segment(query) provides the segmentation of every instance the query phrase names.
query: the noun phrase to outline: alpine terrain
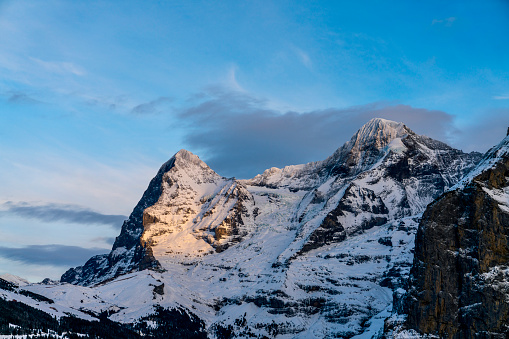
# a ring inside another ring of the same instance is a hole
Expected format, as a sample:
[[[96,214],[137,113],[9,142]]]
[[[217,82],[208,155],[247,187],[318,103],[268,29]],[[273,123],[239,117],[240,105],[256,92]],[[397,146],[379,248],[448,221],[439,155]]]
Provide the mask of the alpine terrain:
[[[504,225],[508,224],[507,152],[505,144],[483,157],[478,153],[464,153],[436,140],[416,134],[402,123],[376,118],[363,125],[352,138],[325,160],[306,164],[269,169],[249,180],[222,177],[192,153],[182,149],[160,168],[122,229],[109,254],[92,257],[82,266],[69,269],[61,278],[61,283],[18,285],[10,282],[0,293],[5,301],[15,300],[56,317],[74,317],[93,323],[109,321],[134,336],[161,337],[171,327],[173,337],[247,338],[364,338],[379,337],[397,328],[401,335],[426,332],[460,338],[463,334],[495,327],[491,324],[481,324],[482,312],[499,312],[502,332],[509,309],[506,303],[496,302],[507,289],[509,270],[504,266],[509,252]],[[457,328],[454,333],[446,329],[450,326]],[[481,225],[490,231],[480,232]],[[417,246],[413,255],[416,232]]]

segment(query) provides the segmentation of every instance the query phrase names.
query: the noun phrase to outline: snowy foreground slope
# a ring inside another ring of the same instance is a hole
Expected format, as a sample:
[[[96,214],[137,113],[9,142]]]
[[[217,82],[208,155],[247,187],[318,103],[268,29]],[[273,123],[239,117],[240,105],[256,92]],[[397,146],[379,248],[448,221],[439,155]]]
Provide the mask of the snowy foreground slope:
[[[269,169],[249,181],[223,178],[190,152],[182,150],[163,165],[126,222],[109,255],[92,257],[84,266],[71,269],[62,276],[62,281],[71,284],[49,285],[29,285],[22,288],[55,301],[51,313],[58,316],[71,309],[78,316],[89,317],[107,311],[109,319],[123,323],[134,323],[155,312],[155,307],[184,309],[201,319],[210,337],[347,338],[370,338],[382,332],[385,318],[391,315],[394,295],[400,293],[412,264],[415,233],[422,213],[428,204],[460,181],[482,159],[479,153],[466,154],[433,139],[417,135],[403,124],[381,119],[372,119],[332,155],[323,161],[301,165]]]

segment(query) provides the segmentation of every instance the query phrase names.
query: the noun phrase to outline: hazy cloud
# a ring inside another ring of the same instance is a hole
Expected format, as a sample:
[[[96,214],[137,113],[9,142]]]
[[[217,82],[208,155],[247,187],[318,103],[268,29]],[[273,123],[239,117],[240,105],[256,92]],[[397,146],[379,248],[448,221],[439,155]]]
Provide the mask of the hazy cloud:
[[[453,26],[451,25],[458,19],[455,17],[448,17],[450,18],[442,19],[435,19],[432,21],[432,25],[441,24],[442,24],[447,27]]]
[[[167,103],[172,101],[172,99],[168,97],[160,97],[156,99],[149,102],[140,104],[134,107],[131,112],[135,114],[152,114],[157,112],[157,110],[161,104]]]
[[[44,222],[62,221],[66,222],[84,224],[105,224],[115,228],[120,228],[127,217],[123,215],[109,215],[103,214],[75,205],[60,204],[52,203],[40,205],[37,205],[26,202],[9,202],[11,201],[1,204],[3,212],[16,215],[21,217],[28,218],[37,219]]]
[[[455,132],[455,144],[459,145],[458,147],[465,151],[477,151],[484,152],[496,145],[507,135],[507,131],[509,127],[509,108],[503,108],[499,109],[493,110],[484,113],[481,119],[476,119],[474,123],[465,127],[460,131]]]
[[[104,243],[113,245],[116,239],[115,237],[96,237],[90,240],[95,243],[100,242],[104,242]]]
[[[86,248],[75,246],[71,246],[52,244],[50,245],[31,245],[20,248],[13,248],[0,246],[0,256],[12,260],[30,264],[37,264],[70,267],[82,265],[91,257],[95,255],[107,253],[108,250],[101,248]]]
[[[280,167],[325,159],[352,136],[360,127],[372,118],[381,117],[405,123],[417,133],[447,141],[448,132],[452,127],[453,117],[445,112],[419,109],[404,105],[390,105],[379,103],[343,109],[329,109],[306,112],[281,112],[268,108],[267,101],[239,92],[229,91],[216,87],[209,89],[195,104],[180,112],[181,121],[188,125],[186,141],[192,150],[197,149],[210,166],[222,175],[249,178],[273,166]]]

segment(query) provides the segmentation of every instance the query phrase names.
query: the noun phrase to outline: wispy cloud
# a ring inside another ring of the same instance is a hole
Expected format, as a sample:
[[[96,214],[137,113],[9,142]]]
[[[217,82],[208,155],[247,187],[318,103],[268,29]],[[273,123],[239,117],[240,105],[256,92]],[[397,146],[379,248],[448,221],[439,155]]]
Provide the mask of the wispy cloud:
[[[312,62],[310,57],[308,53],[301,49],[296,47],[293,47],[293,49],[295,53],[301,62],[306,68],[311,69],[312,67]]]
[[[239,83],[237,79],[238,67],[237,65],[232,65],[228,70],[226,80],[226,86],[235,91],[241,92],[245,92],[245,90]]]
[[[158,109],[162,104],[171,102],[172,100],[171,98],[163,96],[153,100],[152,101],[140,104],[134,107],[131,111],[134,114],[138,114],[142,115],[149,114],[153,114],[158,112]]]
[[[344,109],[333,108],[306,112],[296,112],[292,111],[282,112],[268,108],[268,101],[245,94],[216,87],[201,95],[203,99],[179,113],[181,122],[192,128],[187,129],[186,142],[193,149],[198,149],[200,153],[208,155],[206,160],[211,167],[223,175],[246,178],[251,177],[269,167],[296,164],[324,159],[351,137],[357,129],[373,117],[381,117],[404,122],[418,133],[425,134],[438,139],[447,140],[447,131],[451,129],[453,117],[445,112],[420,109],[404,105],[390,105],[378,103]]]
[[[86,74],[86,71],[80,66],[72,62],[66,62],[46,61],[33,57],[29,58],[39,66],[48,72],[52,73],[63,74],[72,74],[78,76],[82,76]]]
[[[123,221],[128,218],[123,215],[108,215],[99,213],[76,205],[58,204],[54,203],[44,204],[33,204],[26,202],[12,202],[8,201],[0,205],[3,211],[1,213],[13,214],[25,218],[36,219],[45,222],[51,222],[60,221],[87,225],[88,224],[103,224],[108,225],[114,228],[121,228]]]
[[[494,96],[493,95],[493,99],[498,100],[509,100],[509,94],[504,95]]]
[[[70,246],[55,244],[48,245],[31,245],[19,248],[15,248],[0,246],[0,256],[12,260],[28,264],[34,264],[71,267],[81,265],[91,257],[95,255],[107,253],[108,250],[101,248],[86,248],[75,246]]]
[[[447,27],[449,27],[453,25],[453,23],[458,19],[455,17],[448,17],[450,18],[440,19],[433,19],[432,24],[433,25],[441,24]]]

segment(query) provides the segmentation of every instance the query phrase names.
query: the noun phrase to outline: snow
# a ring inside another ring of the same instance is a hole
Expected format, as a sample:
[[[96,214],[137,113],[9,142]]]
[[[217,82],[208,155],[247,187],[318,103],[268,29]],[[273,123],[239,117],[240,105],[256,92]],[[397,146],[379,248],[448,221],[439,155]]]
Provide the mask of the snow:
[[[270,264],[288,243],[282,243],[285,232],[279,227],[261,231],[247,242],[244,248],[237,246],[231,248],[232,253],[225,252],[204,257],[192,265],[187,265],[165,262],[166,272],[141,271],[122,276],[110,282],[92,288],[65,284],[55,286],[35,285],[27,286],[27,290],[43,295],[54,300],[57,310],[50,313],[60,317],[67,311],[89,320],[94,319],[82,311],[97,313],[107,310],[119,311],[110,317],[114,321],[130,323],[153,312],[154,304],[169,307],[184,306],[206,321],[208,325],[224,322],[231,324],[245,314],[250,328],[260,327],[260,333],[267,335],[260,324],[286,324],[289,332],[280,338],[319,338],[335,333],[360,331],[365,314],[371,315],[366,333],[377,333],[383,326],[383,318],[391,310],[392,294],[390,289],[379,285],[389,267],[398,266],[408,271],[412,258],[413,238],[417,225],[416,218],[405,218],[399,231],[395,222],[371,229],[341,244],[318,249],[293,260],[288,269],[273,268]],[[355,311],[346,324],[326,321],[327,317],[335,317],[334,313],[310,315],[298,310],[295,315],[273,314],[267,306],[258,307],[247,300],[260,296],[268,296],[272,291],[281,291],[285,302],[301,305],[314,298],[325,298],[330,305],[337,305],[332,309],[344,307]],[[219,313],[215,311],[214,304],[225,299],[238,300],[222,307]],[[377,242],[380,237],[390,237],[394,245],[390,247]],[[164,296],[153,294],[153,287],[164,283]],[[268,199],[261,188],[257,188],[258,200]],[[49,311],[42,303],[31,302],[32,306]],[[306,286],[321,286],[319,291],[306,290]],[[282,191],[281,201],[286,201]],[[291,200],[284,203],[296,204]],[[339,289],[339,293],[329,293]]]
[[[393,152],[400,153],[404,152],[407,148],[403,143],[402,140],[402,138],[395,138],[388,144],[387,148],[393,151]]]
[[[509,157],[509,135],[497,145],[493,147],[485,154],[483,158],[478,164],[478,165],[456,184],[449,190],[455,190],[464,188],[468,184],[477,176],[487,170],[491,169],[495,164],[499,162],[504,158]]]
[[[486,187],[482,187],[483,191],[487,193],[490,197],[499,203],[499,206],[503,212],[509,213],[509,187],[505,187],[500,189],[489,189]]]
[[[49,314],[58,318],[65,316],[70,314],[87,320],[96,320],[96,319],[87,314],[80,311],[74,307],[70,307],[65,304],[54,302],[56,303],[51,303],[43,302],[36,300],[24,295],[20,294],[15,291],[0,290],[0,298],[8,301],[12,301],[14,300],[28,305],[41,310]],[[23,289],[34,292],[41,295],[45,296],[51,299],[46,292],[45,290],[40,293],[33,290],[40,290],[36,287],[45,285],[38,285],[34,284],[24,286]],[[65,289],[63,294],[67,294],[67,289]]]

